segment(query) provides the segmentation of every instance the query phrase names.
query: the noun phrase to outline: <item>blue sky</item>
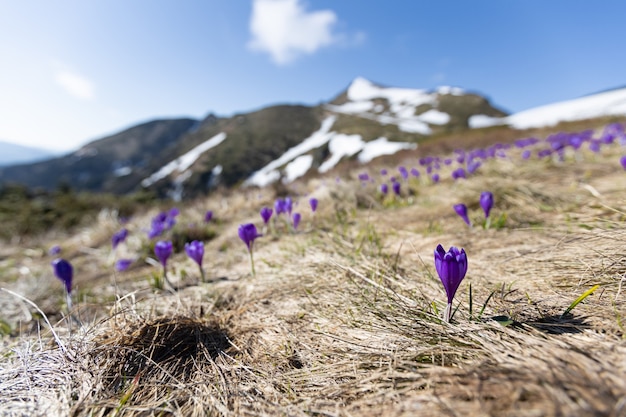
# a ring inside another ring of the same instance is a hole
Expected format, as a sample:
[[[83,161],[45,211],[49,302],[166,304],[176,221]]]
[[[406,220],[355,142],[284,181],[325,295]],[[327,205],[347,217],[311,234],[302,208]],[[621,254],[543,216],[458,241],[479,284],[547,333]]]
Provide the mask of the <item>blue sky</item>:
[[[315,104],[333,98],[358,76],[389,86],[430,89],[444,84],[486,94],[495,103],[510,113],[607,89],[626,85],[626,33],[624,27],[626,1],[527,0],[437,1],[315,0],[188,0],[179,2],[158,0],[66,0],[21,2],[0,0],[0,140],[64,151],[135,124],[155,118],[187,116],[201,118],[212,112],[223,117],[279,103]]]

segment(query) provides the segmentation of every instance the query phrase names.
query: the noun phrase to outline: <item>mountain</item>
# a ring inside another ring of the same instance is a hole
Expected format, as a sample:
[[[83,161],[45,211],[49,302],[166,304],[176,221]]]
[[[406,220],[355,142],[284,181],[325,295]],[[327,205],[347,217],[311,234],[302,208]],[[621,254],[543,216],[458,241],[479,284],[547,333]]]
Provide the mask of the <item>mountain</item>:
[[[132,192],[153,164],[165,161],[176,146],[177,142],[183,134],[189,132],[199,122],[192,119],[173,119],[171,120],[158,120],[140,124],[108,137],[91,142],[73,153],[55,158],[30,164],[23,164],[0,168],[0,182],[18,183],[35,188],[54,189],[63,183],[77,190],[100,191],[119,193]]]
[[[31,147],[24,146],[3,141],[0,141],[0,166],[4,166],[25,163],[30,163],[48,158],[49,158],[54,154],[50,151]]]
[[[0,168],[0,183],[14,182],[50,190],[64,183],[78,190],[103,191],[121,194],[147,189],[159,195],[178,199],[199,195],[219,186],[264,186],[277,181],[289,182],[309,173],[325,173],[333,169],[343,160],[356,160],[364,164],[377,157],[416,147],[429,138],[440,139],[445,136],[456,138],[464,137],[475,136],[476,129],[481,127],[511,130],[558,120],[576,109],[576,117],[615,114],[615,108],[626,115],[622,97],[626,89],[609,91],[582,98],[577,106],[555,104],[546,109],[510,115],[493,105],[485,96],[454,87],[442,87],[432,90],[386,87],[359,77],[333,99],[316,106],[292,105],[277,105],[229,117],[207,116],[204,120],[183,119],[157,120],[141,124],[90,143],[71,154],[38,163]],[[549,114],[559,116],[546,119],[539,116]]]

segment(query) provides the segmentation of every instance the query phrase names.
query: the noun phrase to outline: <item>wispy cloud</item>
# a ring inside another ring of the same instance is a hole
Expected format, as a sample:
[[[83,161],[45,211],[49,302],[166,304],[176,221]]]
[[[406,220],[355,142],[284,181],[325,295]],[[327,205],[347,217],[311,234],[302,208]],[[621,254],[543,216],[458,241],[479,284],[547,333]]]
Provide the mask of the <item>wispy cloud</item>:
[[[250,22],[250,30],[252,37],[248,45],[251,50],[269,53],[273,61],[278,65],[284,65],[290,63],[302,54],[312,54],[321,48],[337,43],[342,43],[343,36],[333,34],[333,27],[337,20],[337,14],[331,10],[307,11],[302,1],[298,0],[253,0],[252,16]]]
[[[62,87],[67,93],[81,100],[92,100],[95,96],[95,88],[93,83],[85,77],[77,73],[66,70],[59,70],[56,72],[55,79],[56,83]]]

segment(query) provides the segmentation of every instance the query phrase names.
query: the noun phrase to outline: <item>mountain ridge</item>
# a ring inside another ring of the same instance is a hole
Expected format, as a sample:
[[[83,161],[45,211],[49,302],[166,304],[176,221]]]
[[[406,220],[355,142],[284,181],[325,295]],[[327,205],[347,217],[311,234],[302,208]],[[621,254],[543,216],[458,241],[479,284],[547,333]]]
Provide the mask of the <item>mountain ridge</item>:
[[[469,131],[476,128],[506,128],[507,121],[516,118],[491,103],[487,97],[458,87],[440,87],[430,90],[382,86],[358,76],[345,89],[330,100],[317,105],[285,104],[268,106],[251,112],[222,117],[211,114],[200,120],[190,118],[162,119],[145,122],[91,142],[68,155],[36,163],[0,168],[0,183],[20,183],[30,187],[53,189],[62,183],[78,190],[123,194],[148,189],[160,196],[179,198],[197,196],[219,186],[231,187],[243,184],[264,186],[276,181],[290,182],[309,172],[326,173],[344,159],[357,159],[361,162],[402,149],[412,149],[427,138]],[[329,118],[333,121],[324,128]]]

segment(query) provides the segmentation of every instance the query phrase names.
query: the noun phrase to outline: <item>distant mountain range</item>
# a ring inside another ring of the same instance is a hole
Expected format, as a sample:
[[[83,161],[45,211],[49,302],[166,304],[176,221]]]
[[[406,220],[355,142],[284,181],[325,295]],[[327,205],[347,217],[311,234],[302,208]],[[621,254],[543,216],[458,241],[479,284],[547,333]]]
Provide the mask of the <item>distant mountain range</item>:
[[[224,118],[209,114],[204,120],[184,119],[165,119],[144,123],[90,143],[70,154],[43,161],[0,168],[0,182],[52,189],[64,183],[77,190],[100,191],[122,194],[145,189],[177,199],[199,195],[219,185],[230,187],[238,185],[263,186],[276,181],[290,182],[310,172],[327,173],[343,160],[354,159],[364,163],[378,156],[416,147],[423,139],[494,126],[526,129],[571,120],[626,113],[626,89],[613,90],[566,102],[546,106],[511,115],[497,108],[484,96],[457,88],[441,87],[431,91],[380,86],[362,78],[356,78],[345,91],[329,102],[315,106],[289,105],[273,106]]]
[[[29,163],[45,159],[50,158],[54,155],[51,151],[30,147],[15,144],[3,141],[0,141],[0,166],[13,165],[11,164]]]

